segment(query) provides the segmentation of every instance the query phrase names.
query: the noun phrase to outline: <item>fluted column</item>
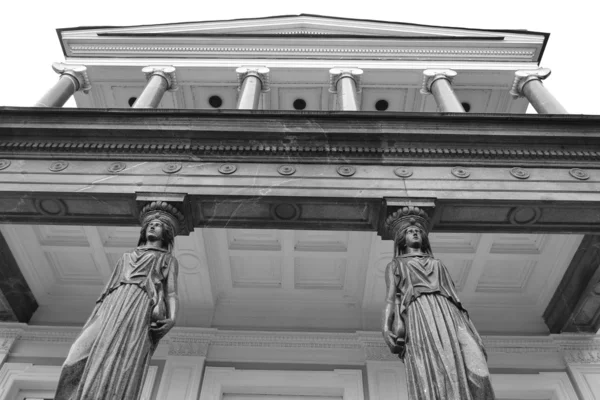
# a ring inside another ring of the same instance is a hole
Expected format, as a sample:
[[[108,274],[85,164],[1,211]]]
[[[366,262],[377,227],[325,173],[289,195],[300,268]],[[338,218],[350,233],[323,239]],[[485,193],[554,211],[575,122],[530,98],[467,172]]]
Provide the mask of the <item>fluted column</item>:
[[[526,97],[530,103],[539,114],[567,114],[568,112],[544,86],[542,80],[546,79],[550,74],[551,70],[547,68],[540,68],[536,70],[520,70],[515,72],[515,77],[512,88],[510,92],[514,98],[522,97]]]
[[[142,69],[142,72],[146,75],[147,83],[143,91],[132,106],[132,108],[157,108],[164,94],[167,90],[174,91],[178,89],[176,77],[175,73],[176,69],[171,66],[149,66]]]
[[[358,94],[360,91],[360,82],[363,71],[357,68],[348,69],[334,68],[329,71],[330,75],[330,92],[336,94],[336,99],[337,109],[343,111],[358,111],[360,107],[358,99]]]
[[[422,94],[433,94],[436,102],[439,108],[442,112],[465,112],[464,109],[453,90],[451,85],[453,78],[457,75],[456,71],[448,69],[439,70],[430,69],[423,71],[423,85],[421,91]]]
[[[258,107],[261,93],[269,91],[269,69],[265,67],[238,67],[236,71],[238,78],[238,87],[239,95],[236,107],[238,109],[251,109],[256,110]]]
[[[40,107],[62,107],[73,94],[80,90],[87,94],[91,88],[90,82],[87,73],[87,67],[80,65],[69,65],[61,63],[52,63],[53,70],[60,75],[58,82],[38,101],[33,106]]]

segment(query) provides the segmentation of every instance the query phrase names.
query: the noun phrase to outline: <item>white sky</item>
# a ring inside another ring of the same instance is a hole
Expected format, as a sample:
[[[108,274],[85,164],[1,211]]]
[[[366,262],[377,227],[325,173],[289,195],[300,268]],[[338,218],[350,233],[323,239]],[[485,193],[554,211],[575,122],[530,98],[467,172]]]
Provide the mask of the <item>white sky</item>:
[[[600,20],[599,16],[600,2],[592,0],[548,1],[490,1],[434,0],[422,1],[382,0],[342,1],[312,0],[281,1],[201,0],[191,1],[171,0],[153,1],[149,0],[53,1],[4,0],[0,10],[0,42],[2,89],[0,93],[0,105],[15,106],[32,106],[55,82],[58,76],[51,70],[51,62],[64,60],[55,29],[80,26],[118,26],[259,17],[306,13],[331,16],[486,29],[522,29],[552,33],[543,57],[541,65],[552,69],[552,75],[545,82],[546,86],[571,114],[599,114],[600,108],[596,95],[600,90],[600,54],[598,45]]]

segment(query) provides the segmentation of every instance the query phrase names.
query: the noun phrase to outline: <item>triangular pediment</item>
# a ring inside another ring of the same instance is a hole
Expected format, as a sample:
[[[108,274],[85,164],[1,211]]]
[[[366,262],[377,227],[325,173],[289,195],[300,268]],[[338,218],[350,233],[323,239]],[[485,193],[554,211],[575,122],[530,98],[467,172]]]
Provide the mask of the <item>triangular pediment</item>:
[[[230,36],[235,35],[251,36],[258,35],[307,35],[344,36],[348,35],[369,36],[425,38],[446,37],[464,37],[481,38],[531,35],[533,32],[521,31],[487,30],[421,25],[406,23],[350,19],[309,15],[290,16],[214,21],[123,27],[91,28],[78,28],[58,31],[65,36],[70,36],[69,32],[92,33],[102,36],[116,36],[121,35],[130,36],[143,35],[163,36],[226,35]]]

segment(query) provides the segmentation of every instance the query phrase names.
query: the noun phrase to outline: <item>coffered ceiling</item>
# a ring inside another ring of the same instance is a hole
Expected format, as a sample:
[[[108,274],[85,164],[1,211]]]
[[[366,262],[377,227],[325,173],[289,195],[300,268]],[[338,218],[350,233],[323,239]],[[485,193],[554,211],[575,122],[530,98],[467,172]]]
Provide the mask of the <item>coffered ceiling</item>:
[[[239,329],[281,329],[331,331],[377,330],[384,298],[384,271],[393,254],[391,242],[382,240],[371,232],[218,229],[197,229],[190,235],[176,239],[176,255],[180,263],[179,292],[181,301],[180,326],[210,326]],[[433,253],[447,265],[459,291],[459,295],[479,329],[486,333],[545,333],[547,329],[541,317],[581,239],[579,235],[503,234],[431,234]],[[137,228],[106,227],[2,225],[0,229],[5,236],[39,305],[31,323],[44,324],[80,324],[84,323],[120,255],[136,245],[139,232]]]

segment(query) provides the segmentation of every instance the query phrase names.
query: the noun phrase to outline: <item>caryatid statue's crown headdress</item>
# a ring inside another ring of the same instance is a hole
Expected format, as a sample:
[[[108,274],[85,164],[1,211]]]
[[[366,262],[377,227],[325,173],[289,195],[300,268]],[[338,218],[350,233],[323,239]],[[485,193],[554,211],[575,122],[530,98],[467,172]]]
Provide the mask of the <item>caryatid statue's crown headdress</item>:
[[[180,228],[184,222],[184,215],[175,207],[163,201],[153,201],[153,202],[146,204],[142,209],[140,213],[140,222],[142,227],[153,220],[158,220],[170,227],[175,237],[180,232]]]
[[[396,211],[387,217],[385,224],[385,228],[387,229],[389,236],[393,238],[395,245],[395,252],[397,252],[397,244],[406,229],[410,226],[418,226],[424,234],[428,235],[430,228],[430,220],[426,212],[418,207],[414,206],[406,206]]]

